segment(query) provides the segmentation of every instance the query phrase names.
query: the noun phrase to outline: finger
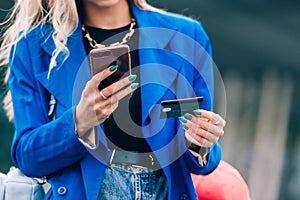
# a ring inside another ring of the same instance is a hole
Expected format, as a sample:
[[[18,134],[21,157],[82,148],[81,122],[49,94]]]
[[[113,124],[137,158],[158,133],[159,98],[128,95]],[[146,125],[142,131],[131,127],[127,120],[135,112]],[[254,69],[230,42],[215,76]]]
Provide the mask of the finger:
[[[221,126],[219,124],[218,126],[210,122],[212,121],[208,120],[205,118],[198,117],[193,115],[193,116],[189,114],[185,114],[184,117],[184,118],[188,120],[186,120],[188,124],[192,123],[189,126],[199,129],[199,128],[204,130],[218,137],[222,136],[224,133],[223,127],[219,127]]]
[[[100,83],[101,82],[108,77],[117,71],[118,67],[118,65],[114,65],[110,67],[109,67],[93,76],[91,80],[93,84],[97,85],[97,87]]]
[[[188,138],[191,143],[192,141],[192,143],[202,147],[211,147],[213,144],[214,143],[210,141],[205,138],[201,137],[202,136],[197,135],[190,131],[186,131],[187,140]]]
[[[119,104],[119,101],[118,101],[111,103],[111,108],[113,113],[115,111]]]
[[[126,77],[110,85],[102,90],[102,94],[106,97],[108,97],[112,95],[117,92],[123,88],[127,86],[135,80],[136,80],[137,76],[138,75],[133,74],[131,75]]]
[[[139,84],[140,83],[132,83],[132,84],[128,86],[116,93],[112,95],[113,101],[118,101],[125,97],[126,96],[130,94],[135,90],[138,88]]]
[[[117,102],[111,103],[110,104],[106,103],[105,105],[98,104],[95,109],[96,110],[96,114],[98,121],[102,121],[108,118],[111,114],[112,113],[113,113],[118,106],[118,100]]]
[[[223,129],[225,125],[225,120],[217,114],[214,113],[209,111],[199,110],[195,110],[193,111],[194,115],[192,115],[188,113],[184,115],[185,118],[190,119],[190,121],[196,124],[201,128],[219,137],[223,135],[224,134],[224,130]],[[220,123],[216,123],[216,118],[219,122]]]
[[[100,72],[93,76],[92,79],[87,82],[86,87],[83,92],[82,95],[86,98],[87,98],[91,97],[91,94],[95,94],[92,97],[95,98],[100,97],[98,89],[98,86],[102,80],[109,76],[115,72],[117,71],[118,65],[115,65]],[[96,99],[95,101],[97,102]]]
[[[218,135],[213,132],[203,129],[199,124],[195,124],[195,123],[191,121],[187,121],[185,124],[187,128],[188,126],[188,131],[194,134],[199,136],[200,137],[204,138],[213,143],[217,141],[218,141],[219,137],[219,135]],[[207,123],[206,121],[205,123]]]
[[[222,136],[224,133],[224,132],[223,128],[220,127],[207,121],[206,121],[199,119],[199,122],[197,123],[199,127],[200,128],[213,134],[214,135],[216,135],[218,137]]]
[[[103,108],[97,108],[96,111],[96,115],[99,123],[100,123],[104,120],[109,117],[112,112],[111,111],[110,107],[103,107],[105,108],[101,107]]]
[[[226,123],[225,121],[220,115],[210,111],[202,110],[195,110],[193,113],[198,117],[206,119],[213,124],[218,125],[218,126],[223,128],[224,126],[225,128]]]

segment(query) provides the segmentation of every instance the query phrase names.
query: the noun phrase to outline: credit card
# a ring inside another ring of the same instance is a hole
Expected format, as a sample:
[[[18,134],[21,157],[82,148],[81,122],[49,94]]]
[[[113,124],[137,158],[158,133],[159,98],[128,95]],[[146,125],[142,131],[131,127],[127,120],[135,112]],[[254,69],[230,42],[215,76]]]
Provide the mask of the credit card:
[[[191,113],[196,109],[201,109],[202,107],[203,97],[192,97],[194,98],[189,98],[170,100],[162,101],[161,104],[161,108],[160,117],[161,119],[166,118],[171,118],[183,116],[186,113]]]

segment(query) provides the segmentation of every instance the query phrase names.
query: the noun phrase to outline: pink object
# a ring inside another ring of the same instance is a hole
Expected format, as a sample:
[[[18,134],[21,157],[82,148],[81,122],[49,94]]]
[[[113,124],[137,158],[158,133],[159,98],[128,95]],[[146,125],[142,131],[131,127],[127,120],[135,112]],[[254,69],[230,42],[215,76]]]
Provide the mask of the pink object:
[[[192,179],[198,196],[198,200],[250,200],[249,190],[247,185],[245,181],[241,175],[238,170],[225,161],[221,161],[218,167],[210,174],[205,176],[203,175],[196,175],[192,174]]]

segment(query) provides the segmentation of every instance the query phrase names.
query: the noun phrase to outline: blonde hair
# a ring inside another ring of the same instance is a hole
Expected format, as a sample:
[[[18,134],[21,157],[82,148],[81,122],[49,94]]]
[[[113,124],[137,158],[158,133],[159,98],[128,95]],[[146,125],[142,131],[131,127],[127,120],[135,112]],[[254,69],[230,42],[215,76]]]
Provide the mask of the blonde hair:
[[[6,21],[1,24],[6,25],[7,29],[2,37],[2,43],[0,49],[0,66],[7,66],[10,52],[13,45],[15,44],[29,32],[31,27],[42,25],[46,23],[52,24],[54,32],[52,33],[52,37],[56,46],[56,48],[52,54],[48,72],[48,76],[51,71],[55,66],[55,61],[60,52],[64,52],[67,58],[69,54],[69,51],[66,46],[67,39],[75,30],[77,28],[79,19],[75,0],[17,0]],[[13,107],[10,90],[8,90],[3,102],[6,113],[9,121],[13,122]],[[144,10],[159,11],[159,9],[153,7],[146,2],[146,0],[132,0],[135,5]],[[10,73],[8,68],[4,80],[5,84],[7,84],[9,73]]]

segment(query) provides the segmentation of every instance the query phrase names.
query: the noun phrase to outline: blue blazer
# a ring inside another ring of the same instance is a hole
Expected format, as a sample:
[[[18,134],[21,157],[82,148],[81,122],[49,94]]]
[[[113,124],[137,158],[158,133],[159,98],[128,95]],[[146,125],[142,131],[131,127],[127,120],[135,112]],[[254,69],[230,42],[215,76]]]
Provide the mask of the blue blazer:
[[[55,46],[51,36],[53,30],[50,24],[35,27],[13,47],[9,62],[10,71],[9,84],[13,99],[15,124],[15,132],[12,144],[12,157],[16,165],[27,175],[37,177],[47,176],[48,181],[52,186],[45,199],[81,199],[96,200],[99,191],[106,166],[98,160],[106,161],[107,145],[101,124],[99,126],[97,136],[97,148],[89,151],[77,138],[74,131],[74,109],[80,98],[81,92],[91,76],[86,61],[86,54],[82,39],[81,24],[69,38],[67,44],[69,51],[69,57],[64,61],[65,56],[62,52],[56,60],[57,66],[52,71],[48,79],[47,76],[50,59]],[[189,173],[207,174],[216,168],[221,158],[221,150],[218,143],[214,145],[209,154],[207,166],[202,167],[186,148],[184,142],[184,131],[178,119],[171,119],[163,120],[159,118],[160,112],[159,104],[162,100],[198,96],[204,96],[203,109],[212,110],[213,88],[213,73],[212,62],[210,58],[211,48],[209,40],[201,25],[197,21],[173,14],[151,12],[142,10],[132,5],[131,9],[140,29],[139,36],[139,50],[142,103],[142,119],[144,136],[160,162],[168,181],[169,199],[197,199],[191,178]],[[48,117],[50,93],[57,99],[56,113],[56,119],[52,121]]]

